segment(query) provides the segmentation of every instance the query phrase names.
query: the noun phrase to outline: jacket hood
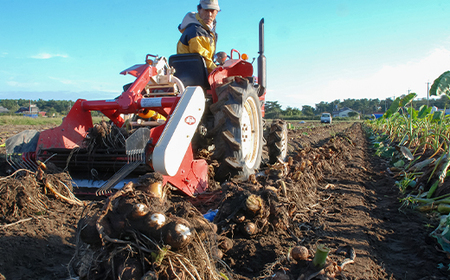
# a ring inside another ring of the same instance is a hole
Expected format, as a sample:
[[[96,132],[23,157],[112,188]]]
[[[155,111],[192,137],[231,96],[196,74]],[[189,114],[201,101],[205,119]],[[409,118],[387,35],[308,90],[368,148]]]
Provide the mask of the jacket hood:
[[[203,21],[199,16],[198,13],[192,12],[190,12],[186,14],[182,21],[182,22],[178,27],[179,31],[183,34],[184,30],[188,25],[193,24],[201,25],[208,30],[211,30]],[[214,20],[214,28],[216,22]]]

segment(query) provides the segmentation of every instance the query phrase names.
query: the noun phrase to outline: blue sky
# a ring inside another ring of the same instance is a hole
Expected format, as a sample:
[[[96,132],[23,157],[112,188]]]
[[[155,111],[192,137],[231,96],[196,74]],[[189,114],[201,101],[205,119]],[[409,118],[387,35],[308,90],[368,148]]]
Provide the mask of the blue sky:
[[[258,1],[218,0],[222,10],[217,16],[219,37],[217,49],[229,52],[233,48],[246,53],[252,58],[258,55],[258,23],[261,18],[265,19],[265,48],[267,60],[267,100],[280,102],[284,109],[288,106],[300,108],[304,105],[313,106],[321,101],[330,102],[337,99],[362,98],[383,99],[397,97],[410,91],[417,93],[419,97],[426,97],[427,85],[444,72],[450,69],[450,0],[391,0],[387,1],[347,0],[310,0]],[[46,100],[109,99],[120,94],[123,85],[132,81],[133,76],[121,76],[120,72],[132,65],[143,63],[147,53],[168,56],[175,53],[180,34],[177,27],[186,13],[196,9],[197,0],[160,1],[146,0],[124,1],[110,0],[0,0],[0,99],[42,99]]]

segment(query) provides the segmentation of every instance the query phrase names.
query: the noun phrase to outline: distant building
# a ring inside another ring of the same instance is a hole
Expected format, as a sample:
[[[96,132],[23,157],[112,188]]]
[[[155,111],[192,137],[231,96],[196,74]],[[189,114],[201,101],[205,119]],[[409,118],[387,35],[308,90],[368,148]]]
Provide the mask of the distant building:
[[[8,109],[3,107],[4,106],[0,106],[0,113],[6,113],[10,111]]]
[[[360,114],[356,111],[347,107],[345,107],[337,111],[333,111],[332,113],[333,117],[349,117],[349,115],[347,115],[351,112],[354,112],[358,114],[358,115]]]
[[[371,115],[367,115],[370,116],[368,117],[375,116],[376,120],[377,119],[383,116],[385,114],[382,112],[375,112]]]
[[[450,109],[444,109],[446,110],[441,109],[437,109],[437,106],[435,110],[431,109],[433,110],[430,112],[440,111],[444,112],[444,115],[450,115]]]
[[[26,112],[30,111],[29,110],[29,108],[27,107],[21,107],[14,113],[18,114]]]
[[[31,104],[30,106],[26,107],[22,107],[14,113],[17,113],[15,114],[23,113],[34,114],[38,114],[39,112],[39,108],[35,105]]]

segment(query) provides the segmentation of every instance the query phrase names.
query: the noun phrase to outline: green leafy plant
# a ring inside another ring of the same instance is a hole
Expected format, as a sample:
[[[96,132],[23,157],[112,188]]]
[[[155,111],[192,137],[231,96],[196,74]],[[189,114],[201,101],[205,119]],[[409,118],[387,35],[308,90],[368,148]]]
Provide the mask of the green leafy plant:
[[[435,194],[442,194],[440,188],[449,174],[450,162],[450,117],[446,116],[443,111],[437,111],[426,105],[421,106],[417,111],[412,106],[412,101],[416,96],[415,92],[405,96],[396,98],[384,115],[378,119],[365,121],[369,137],[376,155],[390,160],[391,166],[390,171],[397,179],[395,186],[408,197],[403,200],[402,207],[411,206],[421,211],[437,211],[444,213],[450,213],[450,201],[447,194],[434,198]],[[435,82],[433,94],[450,94],[450,71],[440,76]]]
[[[450,71],[446,71],[437,78],[433,83],[431,87],[429,92],[430,96],[438,96],[442,94],[447,94],[445,95],[450,96]]]

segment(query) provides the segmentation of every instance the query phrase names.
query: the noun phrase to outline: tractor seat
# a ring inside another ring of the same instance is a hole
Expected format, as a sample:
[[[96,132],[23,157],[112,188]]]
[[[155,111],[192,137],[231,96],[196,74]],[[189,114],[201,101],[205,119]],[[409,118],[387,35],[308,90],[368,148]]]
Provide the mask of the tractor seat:
[[[169,57],[169,65],[176,70],[174,75],[182,81],[185,87],[190,86],[201,86],[205,92],[210,88],[208,80],[208,72],[203,58],[200,54],[196,53],[190,53],[186,54],[179,54],[173,55]]]

